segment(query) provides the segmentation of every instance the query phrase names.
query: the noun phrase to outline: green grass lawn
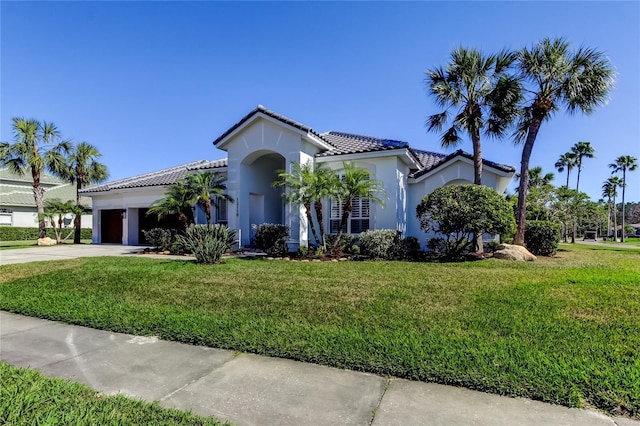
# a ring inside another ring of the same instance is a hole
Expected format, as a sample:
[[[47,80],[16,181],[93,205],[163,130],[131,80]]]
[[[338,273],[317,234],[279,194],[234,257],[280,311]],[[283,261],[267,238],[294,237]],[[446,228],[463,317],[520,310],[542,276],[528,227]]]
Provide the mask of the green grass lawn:
[[[232,259],[221,265],[203,266],[189,262],[141,258],[92,258],[2,266],[0,270],[0,309],[114,331],[159,336],[166,339],[282,357],[418,380],[457,385],[499,394],[528,397],[569,406],[594,406],[612,413],[640,416],[640,256],[637,251],[596,246],[565,246],[555,259],[541,258],[532,264],[496,260],[449,264],[394,262],[298,262]]]
[[[621,239],[619,237],[617,242],[614,242],[613,239],[607,239],[606,241],[602,240],[598,240],[601,242],[605,244],[622,244],[633,246],[640,246],[640,238],[629,238],[625,239],[625,242],[623,243],[619,240]]]
[[[85,386],[60,379],[47,378],[35,371],[17,368],[0,361],[0,375],[2,382],[0,389],[0,424],[7,425],[172,425],[222,425],[216,419],[199,417],[188,412],[162,408],[156,403],[151,404],[127,398],[121,395],[107,396],[97,392]]]
[[[19,241],[0,241],[0,250],[6,250],[19,249],[24,248],[37,247],[37,241],[27,240],[21,240]],[[81,244],[90,244],[93,242],[89,239],[85,240],[81,240]],[[72,240],[61,243],[64,244],[73,244],[73,240]]]

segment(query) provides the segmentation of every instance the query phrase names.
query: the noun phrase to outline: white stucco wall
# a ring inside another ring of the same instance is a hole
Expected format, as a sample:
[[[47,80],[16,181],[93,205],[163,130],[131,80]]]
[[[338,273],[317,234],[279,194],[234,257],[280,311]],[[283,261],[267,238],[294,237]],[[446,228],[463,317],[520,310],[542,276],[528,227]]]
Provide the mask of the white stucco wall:
[[[38,227],[38,220],[35,208],[15,206],[4,206],[2,207],[11,210],[11,213],[2,213],[7,216],[7,222],[10,215],[10,226],[21,227]],[[92,228],[92,214],[87,215],[82,215],[82,228]],[[68,226],[73,227],[73,220],[70,218]]]

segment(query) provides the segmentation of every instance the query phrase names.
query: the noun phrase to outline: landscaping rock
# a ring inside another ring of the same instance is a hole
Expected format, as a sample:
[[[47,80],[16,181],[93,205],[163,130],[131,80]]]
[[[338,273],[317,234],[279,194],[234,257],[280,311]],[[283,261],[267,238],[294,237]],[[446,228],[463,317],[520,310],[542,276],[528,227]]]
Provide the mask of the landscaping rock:
[[[502,259],[506,260],[527,261],[534,261],[537,259],[536,256],[529,252],[524,246],[505,244],[501,244],[496,247],[496,250],[493,255],[494,258]]]
[[[40,246],[52,246],[57,244],[56,240],[54,240],[48,237],[44,237],[46,238],[41,238],[37,240],[37,245]]]

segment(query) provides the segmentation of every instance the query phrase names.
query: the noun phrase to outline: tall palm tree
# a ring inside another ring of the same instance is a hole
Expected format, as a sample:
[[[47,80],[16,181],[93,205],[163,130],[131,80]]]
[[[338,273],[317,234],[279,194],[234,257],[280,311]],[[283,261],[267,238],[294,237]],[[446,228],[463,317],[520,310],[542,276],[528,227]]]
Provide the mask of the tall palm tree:
[[[603,186],[603,192],[606,186],[607,193],[609,193],[613,200],[613,206],[614,228],[614,241],[617,241],[617,208],[616,204],[617,188],[622,186],[623,182],[620,178],[616,176],[611,176],[613,177],[609,177]]]
[[[634,171],[638,166],[637,160],[634,156],[626,155],[617,157],[614,163],[608,165],[613,169],[612,173],[622,172],[622,238],[622,242],[626,241],[625,240],[625,198],[626,176],[626,171]]]
[[[525,82],[525,92],[530,94],[526,105],[521,112],[521,116],[515,135],[516,142],[524,142],[521,160],[521,175],[516,218],[517,230],[514,241],[517,245],[524,245],[524,233],[526,221],[526,190],[529,178],[528,173],[530,159],[535,141],[542,123],[549,120],[555,112],[564,107],[570,113],[581,111],[587,114],[604,104],[614,81],[614,70],[605,54],[590,48],[579,48],[576,52],[569,51],[569,43],[562,39],[544,39],[530,49],[524,48],[518,53],[518,66],[522,77]]]
[[[33,182],[33,193],[38,215],[39,229],[39,238],[46,238],[46,227],[43,215],[44,211],[44,189],[41,184],[42,173],[47,169],[53,173],[58,174],[67,167],[65,156],[70,147],[69,141],[61,141],[60,133],[57,127],[52,123],[38,121],[34,119],[12,118],[12,130],[14,138],[14,143],[0,142],[0,163],[8,167],[11,172],[20,176],[25,175],[26,169],[30,169]]]
[[[190,225],[194,223],[194,220],[191,200],[191,194],[184,180],[168,187],[164,198],[156,201],[147,211],[146,215],[155,215],[160,219],[173,215],[177,215],[185,230],[186,231]]]
[[[591,146],[590,142],[580,141],[571,148],[571,152],[574,154],[576,166],[578,171],[577,174],[576,190],[579,191],[580,176],[583,166],[583,158],[595,158],[595,149]]]
[[[87,142],[81,142],[71,148],[68,155],[68,167],[59,174],[59,176],[76,184],[76,205],[80,206],[80,190],[84,187],[91,184],[102,182],[108,178],[108,172],[105,165],[96,161],[101,155],[95,146]],[[74,221],[75,232],[74,237],[74,243],[79,245],[81,237],[81,215],[76,215]]]
[[[612,202],[615,198],[617,191],[617,185],[614,184],[608,181],[605,181],[602,186],[602,196],[607,199],[607,208],[608,212],[607,223],[607,237],[610,237],[611,222]]]
[[[427,71],[426,82],[429,92],[440,107],[444,108],[443,112],[429,116],[426,122],[429,131],[441,131],[449,119],[449,114],[455,114],[448,129],[441,136],[442,147],[456,146],[461,142],[460,133],[465,131],[473,142],[474,184],[481,184],[482,166],[481,132],[494,137],[501,137],[517,115],[517,105],[521,98],[520,80],[506,74],[516,58],[515,53],[503,50],[497,54],[486,56],[476,49],[460,47],[452,51],[450,60],[445,69],[438,67]]]
[[[211,222],[211,208],[212,204],[219,208],[219,202],[222,201],[234,202],[233,198],[226,194],[225,177],[219,173],[199,171],[199,172],[187,176],[186,181],[186,186],[190,195],[189,202],[199,204],[204,207],[207,224]]]
[[[353,163],[347,163],[343,163],[344,171],[343,178],[339,181],[340,185],[337,191],[337,197],[342,204],[342,212],[340,228],[337,240],[338,242],[342,234],[347,228],[349,218],[353,209],[353,201],[357,198],[365,198],[381,206],[384,206],[384,202],[380,197],[385,195],[382,182],[378,180],[370,179],[370,172],[363,168],[357,166]]]
[[[571,151],[561,155],[558,160],[555,164],[555,168],[561,173],[566,169],[567,171],[567,175],[566,186],[569,187],[569,181],[570,173],[573,168],[576,164],[576,160],[575,156]]]

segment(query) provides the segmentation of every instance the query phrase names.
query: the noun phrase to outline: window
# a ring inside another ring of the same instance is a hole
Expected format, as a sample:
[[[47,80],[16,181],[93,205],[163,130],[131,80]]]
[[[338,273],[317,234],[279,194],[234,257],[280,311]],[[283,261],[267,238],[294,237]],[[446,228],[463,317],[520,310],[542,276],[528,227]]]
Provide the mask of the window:
[[[352,209],[350,217],[347,223],[346,229],[342,229],[344,233],[358,234],[369,229],[370,225],[370,202],[369,198],[359,197],[355,197],[352,201]],[[343,210],[343,203],[333,197],[330,201],[330,233],[339,233],[341,221]]]
[[[228,220],[228,201],[223,199],[218,200],[218,205],[216,211],[216,222],[218,223],[227,224]]]
[[[0,226],[12,226],[12,210],[3,208],[1,209],[0,210]]]

